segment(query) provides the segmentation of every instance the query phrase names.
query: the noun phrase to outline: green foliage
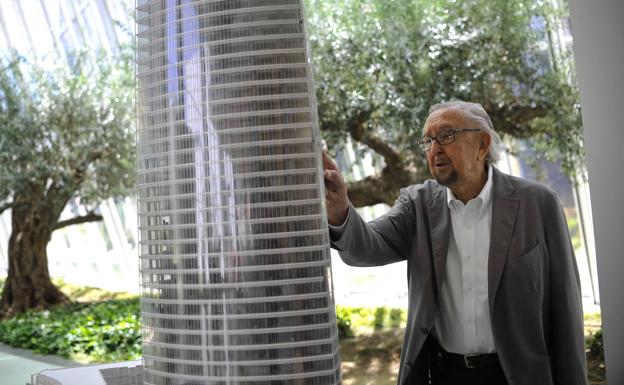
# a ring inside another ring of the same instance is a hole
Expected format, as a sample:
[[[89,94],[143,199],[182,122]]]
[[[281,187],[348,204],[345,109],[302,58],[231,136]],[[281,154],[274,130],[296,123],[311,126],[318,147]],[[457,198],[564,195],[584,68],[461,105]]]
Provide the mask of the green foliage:
[[[582,243],[581,234],[579,230],[579,221],[577,216],[575,214],[574,216],[570,215],[567,220],[567,223],[574,250],[577,250],[581,248],[583,244]]]
[[[588,378],[591,384],[604,384],[606,377],[605,363],[602,328],[586,337],[585,343],[587,355],[588,373]]]
[[[491,116],[497,130],[515,138],[533,138],[538,155],[553,160],[561,160],[563,170],[571,175],[584,164],[579,97],[568,50],[555,54],[549,45],[551,28],[566,17],[565,12],[553,9],[543,2],[528,0],[476,0],[466,1],[444,0],[306,0],[321,129],[330,147],[345,143],[350,122],[359,118],[365,119],[364,131],[375,135],[398,150],[411,167],[423,167],[424,161],[416,145],[431,104],[452,99],[461,99],[482,103]]]
[[[407,314],[405,309],[385,307],[385,306],[373,308],[369,307],[350,307],[337,305],[336,310],[339,333],[340,338],[350,338],[361,332],[367,333],[380,330],[404,327],[407,319]]]
[[[600,329],[594,333],[591,333],[586,339],[586,348],[589,352],[589,354],[601,359],[604,363],[604,355],[603,336],[602,329]]]
[[[72,224],[100,220],[95,207],[102,199],[124,196],[131,192],[135,185],[134,72],[134,54],[130,47],[121,50],[120,56],[103,53],[81,53],[71,58],[71,65],[66,64],[43,67],[16,55],[0,58],[0,164],[11,166],[0,167],[0,212],[7,208],[12,210],[13,223],[8,255],[10,265],[15,267],[9,274],[28,268],[33,279],[32,284],[17,284],[15,276],[9,276],[3,293],[0,312],[11,315],[22,312],[29,308],[46,308],[65,301],[62,294],[50,286],[48,278],[46,246],[55,230]],[[60,222],[61,213],[70,201],[82,205],[81,210],[73,210],[75,217]],[[36,294],[47,289],[47,295]]]
[[[352,323],[347,309],[343,307],[338,306],[336,307],[337,325],[339,336],[339,338],[351,338],[355,336],[352,327]]]
[[[584,321],[586,324],[589,323],[594,323],[601,324],[602,320],[601,317],[601,313],[597,312],[595,313],[585,313],[584,316]]]
[[[134,184],[135,167],[134,154],[134,80],[133,57],[130,51],[122,50],[122,55],[118,57],[101,52],[97,54],[78,53],[71,65],[56,65],[48,70],[15,54],[0,59],[0,163],[12,166],[0,168],[0,201],[22,197],[27,200],[32,194],[53,193],[64,198],[80,197],[83,202],[96,202],[101,199],[126,194]]]
[[[138,298],[128,300],[118,300],[89,304],[76,304],[56,307],[49,311],[29,312],[11,319],[0,321],[0,341],[10,345],[31,350],[41,354],[53,354],[82,361],[95,362],[105,362],[138,359],[141,354],[141,335]]]

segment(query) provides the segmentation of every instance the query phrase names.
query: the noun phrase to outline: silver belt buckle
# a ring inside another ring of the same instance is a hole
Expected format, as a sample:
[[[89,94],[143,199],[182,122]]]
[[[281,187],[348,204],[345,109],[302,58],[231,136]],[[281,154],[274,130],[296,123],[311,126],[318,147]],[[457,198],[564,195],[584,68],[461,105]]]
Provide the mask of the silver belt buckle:
[[[472,369],[473,368],[477,368],[471,363],[471,359],[477,357],[481,355],[479,354],[467,354],[463,356],[466,368]]]

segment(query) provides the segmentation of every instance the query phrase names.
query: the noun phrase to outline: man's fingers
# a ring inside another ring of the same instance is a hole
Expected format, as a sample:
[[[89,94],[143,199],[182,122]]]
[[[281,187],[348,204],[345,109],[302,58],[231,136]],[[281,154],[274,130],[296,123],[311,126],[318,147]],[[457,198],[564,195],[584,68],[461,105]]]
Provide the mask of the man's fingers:
[[[326,151],[322,151],[323,169],[326,170],[334,170],[338,171],[338,169],[335,163],[327,153]]]
[[[336,165],[326,152],[323,150],[323,176],[325,187],[326,206],[328,217],[328,222],[337,225],[344,223],[348,210],[349,205],[348,201],[346,184],[341,174]]]
[[[324,170],[323,173],[324,178],[327,179],[334,179],[337,174],[338,173],[334,170]]]
[[[341,181],[341,176],[339,172],[335,170],[324,170],[323,174],[326,186],[332,189],[336,189],[340,183]]]
[[[323,175],[325,183],[326,189],[332,192],[339,192],[343,188],[344,182],[342,176],[335,163],[324,150],[322,153],[323,159]]]

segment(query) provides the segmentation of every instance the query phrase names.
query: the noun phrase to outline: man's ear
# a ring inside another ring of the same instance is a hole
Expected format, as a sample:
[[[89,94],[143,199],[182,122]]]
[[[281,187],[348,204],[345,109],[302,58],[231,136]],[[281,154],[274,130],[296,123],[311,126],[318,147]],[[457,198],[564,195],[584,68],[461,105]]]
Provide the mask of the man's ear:
[[[489,151],[490,146],[492,140],[490,134],[489,134],[485,132],[481,132],[480,135],[479,157],[479,159],[481,159],[485,158]]]

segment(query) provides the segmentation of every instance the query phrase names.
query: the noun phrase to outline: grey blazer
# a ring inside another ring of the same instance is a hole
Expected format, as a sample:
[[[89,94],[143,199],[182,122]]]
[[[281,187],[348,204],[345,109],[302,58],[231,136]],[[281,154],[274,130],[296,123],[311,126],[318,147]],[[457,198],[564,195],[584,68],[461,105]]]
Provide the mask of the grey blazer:
[[[540,184],[505,175],[493,167],[492,225],[488,267],[488,296],[494,340],[501,364],[510,385],[587,385],[581,296],[578,272],[563,211],[555,193]],[[402,350],[398,385],[423,385],[428,383],[427,365],[423,345],[439,313],[438,295],[443,281],[451,224],[446,198],[446,188],[429,179],[423,184],[403,188],[395,204],[387,214],[366,224],[352,207],[340,238],[332,233],[332,246],[338,250],[344,262],[354,266],[375,266],[406,260],[409,298],[408,317]]]

